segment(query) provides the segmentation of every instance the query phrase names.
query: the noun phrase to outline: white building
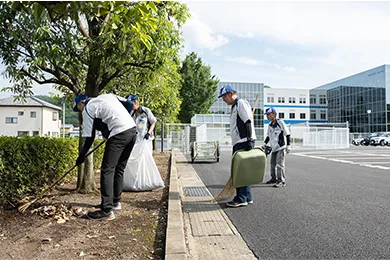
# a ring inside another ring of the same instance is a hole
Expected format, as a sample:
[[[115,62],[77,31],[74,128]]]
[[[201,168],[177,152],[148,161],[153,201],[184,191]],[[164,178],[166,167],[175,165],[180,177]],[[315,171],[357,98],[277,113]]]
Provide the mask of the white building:
[[[22,101],[14,101],[14,97],[8,97],[10,98],[0,99],[0,135],[9,136],[21,136],[25,135],[32,136],[40,135],[39,136],[60,137],[60,129],[61,123],[59,119],[59,113],[62,109],[59,107],[34,97],[27,97],[26,102]]]
[[[278,88],[264,88],[264,108],[273,107],[277,110],[279,118],[283,119],[288,124],[296,124],[309,122],[312,123],[327,123],[327,113],[326,92],[322,90],[296,89]],[[269,120],[264,115],[264,124],[269,124]]]
[[[286,124],[304,123],[310,120],[310,116],[309,89],[298,89],[276,88],[264,88],[264,110],[270,107],[274,107],[277,111],[278,117],[284,120]],[[264,115],[264,123],[265,125],[270,123]]]

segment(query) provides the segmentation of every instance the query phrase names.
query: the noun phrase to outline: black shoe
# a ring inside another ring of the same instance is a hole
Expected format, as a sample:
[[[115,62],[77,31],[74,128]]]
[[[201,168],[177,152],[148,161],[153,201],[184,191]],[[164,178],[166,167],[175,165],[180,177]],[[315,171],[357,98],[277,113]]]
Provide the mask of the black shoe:
[[[87,217],[92,220],[102,220],[109,221],[115,219],[115,214],[111,211],[107,213],[101,210],[97,210],[99,211],[88,212],[87,215]]]
[[[284,182],[278,182],[273,186],[277,188],[281,187],[285,187],[286,185],[286,183]]]
[[[273,184],[277,183],[277,181],[272,179],[271,179],[264,184]]]

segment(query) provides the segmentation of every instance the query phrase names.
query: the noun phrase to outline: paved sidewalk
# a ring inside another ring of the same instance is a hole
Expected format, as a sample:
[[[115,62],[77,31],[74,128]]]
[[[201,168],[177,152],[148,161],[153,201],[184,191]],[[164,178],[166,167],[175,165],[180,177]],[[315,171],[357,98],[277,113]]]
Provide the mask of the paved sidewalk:
[[[168,221],[166,241],[166,260],[201,259],[256,259],[252,252],[247,246],[239,233],[224,212],[217,203],[212,201],[213,197],[200,178],[181,152],[177,151],[172,151],[172,157],[169,198],[168,207]]]

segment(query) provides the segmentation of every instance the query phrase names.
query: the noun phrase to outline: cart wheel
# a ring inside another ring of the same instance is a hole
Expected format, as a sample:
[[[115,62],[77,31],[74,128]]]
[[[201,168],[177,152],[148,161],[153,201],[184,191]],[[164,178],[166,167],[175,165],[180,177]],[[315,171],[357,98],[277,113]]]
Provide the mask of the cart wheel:
[[[194,158],[195,160],[194,155],[194,148],[192,145],[191,152],[191,163],[194,163]]]
[[[216,153],[217,157],[216,162],[219,162],[220,150],[219,144],[217,147]]]

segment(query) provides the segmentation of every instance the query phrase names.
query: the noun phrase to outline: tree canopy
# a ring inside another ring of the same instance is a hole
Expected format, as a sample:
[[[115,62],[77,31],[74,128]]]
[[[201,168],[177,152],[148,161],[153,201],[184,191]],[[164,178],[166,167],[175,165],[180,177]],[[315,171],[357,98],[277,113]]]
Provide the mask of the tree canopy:
[[[145,94],[144,98],[153,109],[165,112],[167,118],[172,119],[179,109],[165,110],[170,103],[177,107],[180,103],[178,94],[180,83],[178,52],[182,46],[181,27],[189,15],[188,8],[183,4],[171,1],[157,2],[148,1],[142,2],[118,1],[50,1],[46,2],[31,1],[27,2],[0,2],[0,57],[5,66],[5,75],[14,85],[4,88],[23,98],[32,94],[32,83],[50,84],[65,94],[69,101],[77,94],[82,92],[93,98],[103,92],[126,93],[130,91]],[[92,168],[87,159],[86,164],[87,173],[78,182],[84,191],[90,191],[87,183],[94,185]],[[152,96],[152,88],[161,90]]]
[[[33,81],[41,84],[52,83],[62,92],[73,93],[85,92],[88,96],[96,96],[108,86],[115,78],[122,78],[130,74],[138,74],[140,70],[147,69],[152,71],[157,70],[169,59],[169,55],[179,50],[181,46],[181,39],[179,29],[188,16],[188,10],[186,6],[175,2],[99,2],[54,1],[49,2],[0,2],[2,31],[0,35],[0,55],[6,67],[5,75],[15,84],[7,89],[21,96],[32,95],[31,86]]]
[[[192,117],[196,114],[208,114],[210,108],[215,101],[215,96],[219,81],[215,75],[211,75],[211,70],[210,66],[204,65],[201,58],[198,58],[196,53],[192,52],[186,56],[185,60],[184,60],[180,71],[183,79],[182,88],[181,86],[180,95],[182,102],[179,117],[182,123],[189,123]]]

